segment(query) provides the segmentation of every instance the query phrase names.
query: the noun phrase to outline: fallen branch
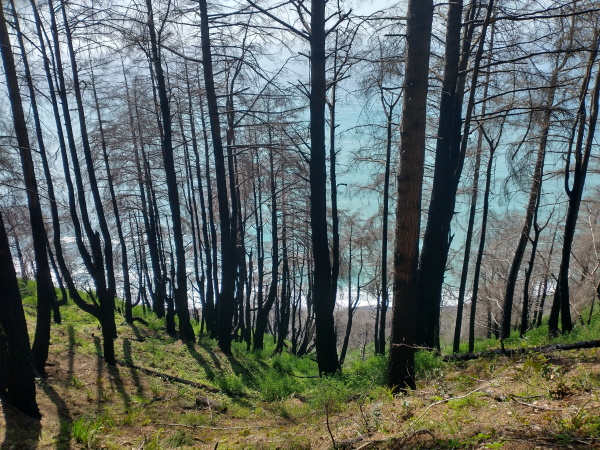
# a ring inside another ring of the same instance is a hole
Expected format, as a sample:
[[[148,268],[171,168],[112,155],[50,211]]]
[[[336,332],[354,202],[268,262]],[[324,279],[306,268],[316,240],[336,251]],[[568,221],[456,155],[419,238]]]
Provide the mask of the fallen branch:
[[[486,386],[481,386],[473,390],[468,393],[461,396],[453,397],[448,398],[437,401],[431,404],[416,418],[409,423],[410,427],[415,424],[432,408],[440,404],[449,402],[449,401],[461,399],[469,396],[481,390]]]
[[[529,407],[535,409],[547,411],[553,411],[560,412],[566,410],[563,408],[553,408],[541,405],[537,405],[519,401],[515,399],[515,398],[511,396],[511,399],[516,403],[523,406]]]
[[[554,344],[550,345],[515,349],[504,349],[502,348],[473,353],[446,355],[441,358],[446,362],[459,361],[465,361],[477,359],[482,357],[501,356],[511,357],[529,353],[545,353],[558,350],[572,350],[592,348],[596,348],[600,347],[600,340],[595,340],[591,341],[583,341],[575,343],[565,344]]]
[[[219,430],[220,431],[224,430],[241,429],[251,429],[266,428],[267,426],[254,425],[242,426],[220,427],[212,427],[208,426],[192,425],[172,423],[156,423],[156,425],[164,426],[181,427],[197,429]]]

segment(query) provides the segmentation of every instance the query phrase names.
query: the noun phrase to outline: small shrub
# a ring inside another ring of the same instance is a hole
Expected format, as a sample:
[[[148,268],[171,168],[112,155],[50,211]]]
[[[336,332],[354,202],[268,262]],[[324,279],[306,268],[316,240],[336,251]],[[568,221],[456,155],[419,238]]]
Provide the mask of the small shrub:
[[[415,375],[417,379],[429,381],[439,377],[443,374],[444,363],[439,355],[429,351],[421,350],[415,353]]]
[[[268,372],[258,380],[258,391],[259,389],[261,399],[268,402],[280,400],[288,397],[293,394],[298,394],[304,392],[304,386],[300,379],[290,376],[282,374],[278,374],[273,372]]]
[[[90,448],[94,446],[98,438],[98,434],[103,427],[104,423],[103,417],[98,419],[85,417],[80,417],[72,422],[70,427],[71,429],[71,434],[75,441],[81,444],[86,448]]]
[[[319,379],[316,387],[312,394],[311,403],[315,410],[322,412],[328,411],[329,413],[342,411],[345,403],[352,397],[352,392],[340,376]]]
[[[365,387],[369,387],[373,385],[385,385],[387,372],[387,359],[385,356],[377,355],[367,359],[364,361],[358,360],[353,363],[348,371],[348,377],[355,379],[356,383],[364,386]]]
[[[182,430],[178,430],[171,436],[167,440],[168,445],[173,447],[178,448],[185,446],[189,446],[193,445],[194,441],[193,437],[189,435],[186,431]]]
[[[231,395],[242,395],[245,393],[246,389],[244,382],[240,377],[234,374],[229,374],[216,377],[216,381],[219,388]]]
[[[71,379],[71,381],[72,385],[76,388],[81,388],[85,386],[85,383],[78,378],[77,376],[73,375]]]
[[[484,396],[484,393],[477,392],[463,398],[450,400],[448,403],[448,407],[456,411],[462,410],[466,408],[474,408],[482,406],[486,404],[480,397]]]

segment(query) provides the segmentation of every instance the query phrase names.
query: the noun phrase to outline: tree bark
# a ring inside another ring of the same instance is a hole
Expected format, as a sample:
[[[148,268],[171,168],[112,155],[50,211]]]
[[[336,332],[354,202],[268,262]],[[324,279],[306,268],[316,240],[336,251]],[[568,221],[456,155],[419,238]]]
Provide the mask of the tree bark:
[[[234,309],[235,269],[236,264],[234,234],[232,230],[233,226],[229,210],[227,179],[216,92],[214,82],[207,4],[206,0],[199,0],[201,20],[201,32],[204,78],[215,164],[215,170],[217,190],[218,207],[221,231],[221,288],[218,299],[218,339],[220,348],[225,354],[230,354],[232,337],[231,332]]]
[[[50,265],[48,260],[47,247],[48,238],[45,230],[32,155],[22,102],[14,59],[3,8],[0,4],[0,51],[2,58],[13,119],[14,129],[16,135],[23,172],[24,183],[27,193],[28,207],[32,233],[36,266],[37,294],[37,312],[36,329],[32,353],[35,366],[41,375],[45,375],[45,366],[48,356],[50,337],[51,312],[56,296],[51,276]]]
[[[568,206],[564,231],[562,252],[558,278],[548,325],[550,335],[555,336],[559,333],[558,320],[560,314],[562,332],[567,333],[573,330],[573,324],[571,318],[569,284],[569,270],[572,246],[576,229],[577,219],[586,179],[589,160],[594,143],[594,138],[599,112],[600,82],[600,71],[597,72],[595,81],[592,91],[589,119],[587,117],[586,99],[589,93],[589,85],[598,55],[598,46],[600,39],[600,32],[595,30],[593,45],[589,58],[588,63],[579,98],[580,103],[576,122],[566,159],[565,176],[565,188],[568,198]],[[572,187],[569,187],[569,180],[571,157],[575,158]],[[575,137],[575,126],[577,128],[576,142],[573,142]]]
[[[325,27],[325,0],[312,0],[311,5],[310,40],[310,158],[309,166],[310,194],[310,216],[312,251],[314,263],[313,282],[312,286],[316,327],[316,340],[317,362],[320,374],[325,375],[336,373],[340,369],[336,346],[333,311],[336,303],[332,300],[333,282],[328,239],[327,208],[326,148],[325,143],[326,68],[325,64],[326,60],[325,49],[326,38]]]
[[[537,213],[542,188],[546,150],[551,123],[554,101],[559,73],[565,65],[569,56],[568,52],[562,63],[557,66],[551,75],[549,90],[542,122],[542,130],[541,135],[528,203],[526,209],[526,213],[523,225],[517,246],[515,250],[513,258],[506,283],[506,288],[503,303],[503,312],[501,334],[502,339],[508,338],[510,334],[510,326],[515,288],[517,283],[518,275],[522,260],[524,256],[527,245],[532,224]]]
[[[176,280],[172,280],[174,291],[174,299],[176,311],[179,321],[179,331],[180,339],[185,342],[194,342],[194,333],[190,320],[187,297],[187,271],[185,261],[185,246],[183,240],[183,232],[181,222],[181,210],[178,189],[178,184],[174,161],[174,153],[172,141],[172,134],[171,111],[162,64],[159,46],[160,36],[157,36],[154,24],[154,19],[151,0],[146,0],[146,4],[148,16],[148,28],[151,46],[152,60],[154,64],[163,130],[162,150],[173,229],[173,238],[175,246]]]
[[[396,209],[396,217],[394,263],[393,314],[388,369],[388,386],[394,391],[415,388],[414,369],[414,355],[416,340],[417,287],[418,275],[419,243],[425,149],[426,111],[427,104],[429,60],[433,14],[433,2],[429,0],[410,0],[408,6],[406,69],[401,125],[400,166],[397,181],[398,197]]]
[[[462,166],[460,147],[454,144],[460,140],[460,130],[461,122],[456,123],[455,108],[462,108],[463,92],[457,92],[461,54],[461,38],[463,1],[459,0],[452,0],[449,5],[446,34],[445,63],[440,106],[433,184],[419,267],[419,282],[418,289],[419,301],[417,319],[419,326],[417,332],[418,342],[424,346],[432,348],[436,345],[435,338],[437,330],[442,288],[448,251],[450,244],[450,223],[454,214],[455,192],[454,182],[458,180]]]
[[[10,251],[9,243],[1,214],[0,216],[0,290],[3,294],[0,301],[0,398],[9,405],[28,416],[37,419],[42,419],[36,400],[36,393],[35,376],[26,323],[18,285]],[[0,10],[0,44],[4,50],[6,41],[4,41],[6,28],[2,12]]]

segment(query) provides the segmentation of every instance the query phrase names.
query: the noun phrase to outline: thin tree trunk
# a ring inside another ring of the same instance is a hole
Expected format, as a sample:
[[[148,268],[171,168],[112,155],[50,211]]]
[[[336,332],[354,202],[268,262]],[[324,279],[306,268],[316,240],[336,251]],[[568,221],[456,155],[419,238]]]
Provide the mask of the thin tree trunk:
[[[571,318],[569,284],[569,270],[572,247],[575,233],[579,209],[584,189],[590,155],[594,145],[595,133],[599,112],[600,82],[600,71],[597,72],[592,92],[589,119],[587,119],[587,110],[586,101],[589,91],[589,85],[598,54],[598,44],[600,40],[600,32],[595,30],[593,49],[590,53],[587,70],[582,85],[579,109],[576,123],[566,159],[565,176],[565,188],[569,201],[563,237],[563,243],[560,267],[551,313],[549,319],[549,334],[554,337],[559,333],[558,320],[560,314],[562,332],[567,333],[573,330],[573,324]],[[571,156],[575,157],[575,166],[573,170],[573,180],[572,187],[569,187],[569,180]],[[574,151],[572,146],[577,125],[577,138]]]
[[[469,327],[469,352],[473,352],[474,348],[475,330],[479,285],[482,261],[485,247],[486,236],[488,220],[490,191],[494,156],[495,150],[495,146],[490,146],[490,153],[486,171],[486,177],[483,204],[483,209],[481,227],[481,232],[479,246],[475,266],[474,279],[471,300],[471,305]]]
[[[457,307],[457,313],[453,346],[453,352],[459,352],[461,335],[466,288],[468,277],[468,271],[470,263],[471,248],[476,215],[476,210],[478,197],[483,137],[483,132],[479,130],[472,188],[471,191],[471,202],[465,244],[465,249],[461,274]],[[484,101],[481,108],[481,115],[484,116],[487,108],[487,103],[485,100],[488,96],[490,71],[487,71],[485,75],[485,82],[483,96]],[[468,14],[469,19],[473,19],[475,12],[475,5],[472,1]],[[492,49],[490,48],[487,59],[491,59]]]
[[[129,276],[129,267],[127,251],[127,247],[124,235],[116,196],[112,174],[110,167],[107,149],[98,96],[95,83],[95,78],[91,67],[91,83],[94,98],[100,136],[103,159],[107,176],[107,180],[113,212],[115,219],[115,223],[121,251],[121,267],[123,278],[123,288],[125,300],[125,321],[130,324],[133,323],[131,284]]]
[[[201,33],[204,77],[214,155],[218,205],[221,230],[221,290],[219,296],[218,340],[220,349],[227,354],[231,354],[231,330],[234,304],[235,272],[235,246],[232,222],[229,210],[229,206],[225,162],[216,93],[214,84],[212,58],[207,6],[206,0],[199,0],[201,19]]]
[[[381,301],[377,312],[376,325],[376,341],[375,354],[385,355],[386,342],[386,329],[387,311],[389,303],[388,284],[388,237],[389,215],[389,199],[391,164],[392,136],[393,118],[393,110],[399,99],[399,98],[391,104],[389,111],[386,112],[387,117],[386,132],[386,156],[384,172],[383,206],[382,217],[382,226],[381,271]]]
[[[193,105],[189,77],[186,77],[186,82],[188,101],[188,113],[192,138],[192,148],[194,153],[195,161],[196,176],[198,183],[198,194],[200,203],[201,223],[201,227],[206,266],[206,285],[205,308],[202,313],[209,333],[215,332],[216,327],[214,286],[213,275],[213,260],[211,256],[211,250],[212,244],[209,238],[208,228],[208,224],[202,179],[202,175],[200,163],[200,155],[196,130]],[[208,187],[210,183],[208,177],[206,181]],[[206,163],[208,167],[208,159]]]
[[[503,315],[501,333],[502,340],[508,338],[510,334],[510,326],[514,296],[520,267],[529,239],[530,230],[539,205],[539,198],[542,192],[542,188],[546,150],[551,123],[551,119],[553,111],[553,107],[559,73],[565,65],[569,56],[568,52],[561,63],[556,67],[551,76],[549,90],[542,125],[542,130],[532,182],[525,218],[517,246],[514,253],[513,259],[506,282],[506,288],[503,303]]]
[[[173,238],[175,245],[176,281],[172,280],[176,313],[179,320],[179,338],[185,342],[194,342],[194,331],[190,322],[190,315],[187,298],[187,270],[185,264],[185,246],[183,242],[183,232],[181,224],[181,208],[179,197],[173,150],[171,119],[171,108],[167,94],[167,88],[162,66],[159,46],[160,36],[156,37],[156,31],[154,27],[154,17],[151,0],[146,0],[146,7],[148,11],[148,29],[149,33],[157,85],[163,129],[163,140],[162,144],[163,158],[167,183],[167,188],[173,228]]]
[[[289,330],[290,306],[290,284],[289,263],[287,247],[286,229],[285,216],[282,226],[282,271],[281,288],[279,306],[279,316],[278,337],[276,347],[273,353],[281,353],[284,347],[286,338]]]

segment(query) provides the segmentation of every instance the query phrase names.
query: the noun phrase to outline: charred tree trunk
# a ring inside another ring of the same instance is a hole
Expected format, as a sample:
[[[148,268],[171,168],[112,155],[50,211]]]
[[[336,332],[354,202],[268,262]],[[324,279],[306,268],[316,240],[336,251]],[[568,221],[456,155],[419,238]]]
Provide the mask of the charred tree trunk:
[[[408,11],[405,86],[401,124],[400,165],[397,181],[398,197],[396,209],[397,215],[395,235],[393,299],[394,303],[388,369],[388,386],[394,391],[401,389],[415,389],[414,368],[414,356],[417,333],[416,315],[417,311],[417,293],[420,225],[425,152],[425,140],[429,61],[433,13],[433,2],[429,0],[409,0]]]
[[[176,311],[179,321],[179,331],[180,339],[185,342],[194,342],[194,333],[190,320],[187,297],[187,271],[185,261],[185,250],[181,220],[181,210],[178,189],[178,185],[174,162],[174,152],[172,142],[171,108],[167,92],[166,82],[163,70],[159,46],[160,37],[156,33],[151,0],[145,0],[148,14],[148,28],[151,46],[152,59],[154,64],[163,130],[162,150],[173,229],[173,237],[175,246],[176,280],[172,280],[174,291],[174,299]]]
[[[594,145],[595,133],[599,113],[600,81],[600,70],[596,74],[596,78],[591,94],[591,104],[589,108],[589,119],[587,114],[586,100],[589,94],[589,85],[598,56],[600,36],[600,32],[595,30],[593,46],[589,58],[588,63],[579,98],[579,108],[566,160],[565,175],[565,188],[568,198],[568,206],[563,238],[563,244],[558,278],[548,325],[550,335],[555,336],[559,334],[558,321],[560,314],[562,333],[567,333],[573,330],[570,307],[569,278],[569,270],[572,248],[576,227],[579,209],[583,193],[591,152]],[[569,187],[571,170],[570,166],[572,156],[575,160],[572,185]]]
[[[10,251],[9,243],[1,214],[0,217],[0,290],[3,294],[0,303],[0,399],[24,414],[35,419],[42,419],[36,400],[36,393],[35,376],[26,323],[18,285]],[[4,49],[6,44],[5,37],[6,26],[4,20],[2,11],[0,11],[0,44]]]
[[[196,130],[190,83],[189,84],[189,76],[187,80],[188,113],[192,138],[192,148],[194,153],[195,161],[196,176],[198,184],[198,195],[200,204],[201,222],[201,228],[206,268],[206,285],[205,304],[202,313],[209,333],[213,333],[216,329],[215,302],[213,274],[213,262],[211,254],[212,243],[209,238],[206,205],[202,180],[202,173],[200,163],[200,155]],[[206,183],[209,184],[210,180],[207,178]],[[208,159],[206,163],[208,167]]]
[[[558,75],[567,62],[568,53],[562,63],[556,67],[551,76],[548,96],[543,117],[541,136],[533,175],[531,188],[524,222],[515,252],[506,283],[506,287],[503,304],[503,312],[501,334],[502,339],[508,338],[510,334],[510,325],[512,313],[513,301],[520,267],[529,239],[532,224],[536,215],[539,204],[539,198],[541,194],[544,171],[544,165],[549,133],[551,125],[550,121],[552,116],[554,100],[557,87]]]
[[[133,322],[131,286],[129,275],[129,267],[127,249],[119,210],[108,155],[98,96],[95,83],[93,69],[91,73],[92,77],[91,81],[97,117],[101,143],[102,155],[104,162],[111,202],[115,219],[115,223],[121,251],[121,267],[123,278],[123,288],[125,300],[125,319],[127,323],[132,324]]]
[[[279,244],[277,214],[278,214],[276,193],[276,178],[273,155],[273,151],[269,151],[270,186],[271,200],[271,242],[272,246],[271,253],[271,281],[268,292],[266,301],[264,305],[260,305],[257,314],[254,338],[254,350],[262,349],[264,345],[264,335],[269,315],[278,293],[279,270]]]
[[[469,352],[473,352],[475,335],[475,325],[477,309],[478,296],[481,268],[482,261],[485,247],[489,208],[489,200],[495,147],[490,145],[490,153],[486,171],[486,177],[483,204],[482,220],[479,246],[475,266],[474,279],[472,292],[470,313],[469,330]]]
[[[62,15],[73,79],[73,91],[76,101],[84,159],[97,218],[101,233],[92,230],[91,224],[86,222],[90,218],[84,219],[84,225],[91,243],[94,262],[94,273],[93,277],[100,306],[104,353],[105,360],[110,364],[114,364],[114,338],[116,338],[116,329],[114,316],[116,289],[113,260],[112,242],[97,181],[88,134],[77,66],[70,25],[68,21],[64,0],[60,0]],[[86,209],[85,192],[81,178],[81,172],[76,169],[75,174],[78,185],[80,209]],[[76,161],[77,157],[74,145],[72,149],[73,154],[72,159]],[[100,234],[105,243],[103,247],[100,238]]]
[[[430,348],[439,347],[439,325],[444,275],[452,237],[450,226],[455,207],[457,190],[464,163],[472,113],[475,103],[475,95],[487,30],[491,20],[494,1],[488,2],[486,18],[483,23],[478,46],[473,63],[469,99],[463,119],[462,110],[472,31],[472,26],[468,27],[461,51],[460,46],[460,37],[462,1],[451,2],[450,6],[446,50],[446,62],[438,134],[442,138],[437,141],[433,186],[419,269],[419,291],[420,303],[417,320],[420,325],[417,342]],[[462,139],[460,132],[463,121]]]
[[[326,83],[325,50],[326,37],[325,28],[325,0],[312,0],[311,6],[310,39],[311,60],[310,69],[310,161],[309,165],[310,175],[310,216],[312,251],[314,263],[313,284],[314,307],[316,326],[316,340],[317,362],[320,374],[324,375],[336,373],[340,369],[336,346],[333,311],[335,306],[335,301],[332,297],[333,287],[332,268],[329,249],[327,215],[327,188],[326,165],[325,126]]]
[[[218,205],[221,230],[221,289],[218,300],[218,337],[220,349],[227,354],[231,354],[231,332],[234,304],[234,295],[236,272],[235,243],[233,229],[236,223],[232,224],[229,207],[226,170],[216,92],[214,84],[212,57],[210,42],[210,33],[206,0],[199,0],[201,20],[201,33],[204,77],[214,155]]]
[[[37,314],[36,329],[32,352],[35,366],[40,374],[44,376],[50,340],[51,311],[56,299],[48,258],[47,249],[48,238],[45,230],[31,149],[18,81],[15,63],[3,9],[0,4],[0,48],[15,131],[20,156],[25,188],[27,193],[28,207],[33,240],[36,269],[35,277],[37,281]]]

